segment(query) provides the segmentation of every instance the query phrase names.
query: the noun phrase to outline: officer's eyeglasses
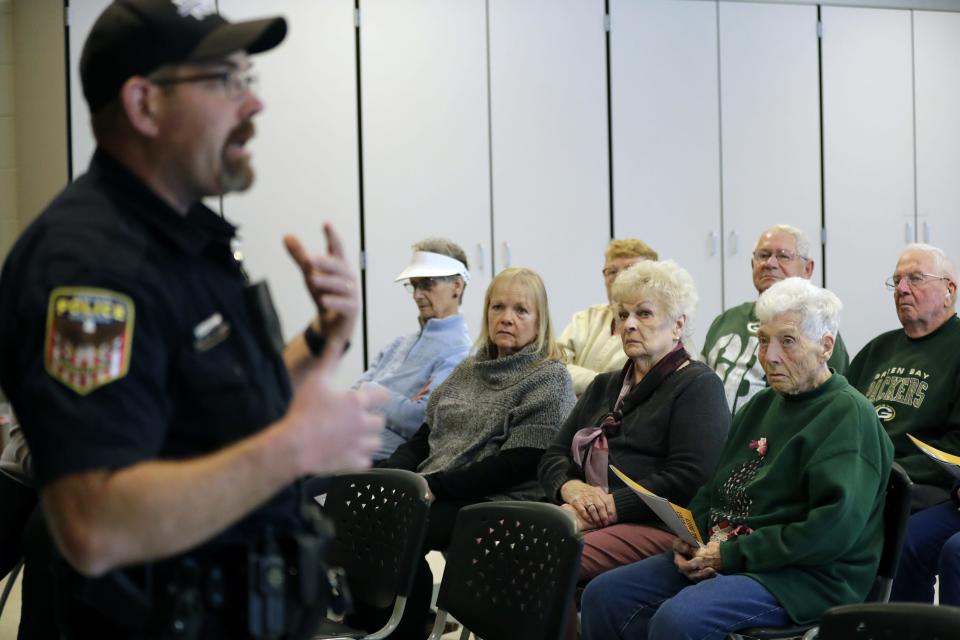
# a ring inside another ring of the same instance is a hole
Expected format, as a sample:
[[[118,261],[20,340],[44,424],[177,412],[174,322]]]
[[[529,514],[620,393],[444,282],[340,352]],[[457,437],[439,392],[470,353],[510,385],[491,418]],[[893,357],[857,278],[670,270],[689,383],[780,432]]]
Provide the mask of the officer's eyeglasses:
[[[901,282],[905,280],[911,289],[922,287],[928,280],[949,280],[949,278],[944,276],[940,276],[933,274],[918,272],[914,272],[903,276],[895,275],[885,281],[885,286],[891,290],[895,290]]]
[[[451,280],[452,276],[443,276],[441,277],[433,277],[415,278],[404,282],[403,286],[408,293],[413,294],[416,290],[427,291],[431,291],[437,283]]]
[[[796,259],[807,260],[805,256],[800,256],[797,252],[793,252],[785,250],[778,250],[774,251],[766,250],[757,250],[752,254],[754,261],[761,264],[766,263],[771,257],[775,257],[778,263],[782,264],[786,264]]]
[[[159,86],[168,86],[186,83],[209,82],[218,82],[228,98],[235,100],[242,96],[247,91],[255,92],[259,81],[258,77],[254,72],[247,70],[225,70],[221,71],[179,77],[159,78],[152,78],[151,82]]]

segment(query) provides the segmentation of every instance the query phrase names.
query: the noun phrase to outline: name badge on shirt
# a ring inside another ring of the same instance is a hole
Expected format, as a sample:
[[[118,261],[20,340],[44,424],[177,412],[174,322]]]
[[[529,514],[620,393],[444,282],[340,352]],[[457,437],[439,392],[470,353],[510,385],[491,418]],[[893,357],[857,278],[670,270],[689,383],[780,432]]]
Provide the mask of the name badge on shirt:
[[[58,287],[52,291],[49,299],[44,348],[44,365],[48,375],[81,395],[86,395],[98,388],[125,377],[129,370],[135,314],[134,303],[130,297],[112,290],[84,287]]]
[[[230,334],[230,324],[224,320],[220,313],[215,313],[201,322],[193,329],[194,341],[194,349],[199,352],[207,351],[224,341]]]

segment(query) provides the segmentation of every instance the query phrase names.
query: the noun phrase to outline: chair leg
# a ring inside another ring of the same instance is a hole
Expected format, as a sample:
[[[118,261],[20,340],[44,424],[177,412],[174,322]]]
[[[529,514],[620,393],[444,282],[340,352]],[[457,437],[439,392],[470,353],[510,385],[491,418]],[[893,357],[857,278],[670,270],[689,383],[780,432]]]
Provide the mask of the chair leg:
[[[440,640],[443,634],[448,614],[445,610],[438,608],[434,626],[428,639],[429,640]],[[466,631],[465,627],[463,631]]]
[[[386,638],[398,627],[404,612],[407,599],[405,596],[398,596],[395,601],[394,607],[388,620],[381,629],[365,637],[364,640],[382,640]]]
[[[0,614],[2,614],[11,592],[21,570],[23,566],[23,560],[20,560],[9,573],[7,579],[2,595],[0,595]]]

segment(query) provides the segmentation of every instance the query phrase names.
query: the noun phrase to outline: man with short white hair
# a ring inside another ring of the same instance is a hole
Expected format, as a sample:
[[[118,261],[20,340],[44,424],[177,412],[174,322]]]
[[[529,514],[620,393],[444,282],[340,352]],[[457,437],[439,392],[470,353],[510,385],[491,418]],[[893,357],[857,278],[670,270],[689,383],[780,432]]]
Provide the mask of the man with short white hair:
[[[908,433],[937,448],[960,455],[960,319],[956,317],[957,275],[954,266],[942,250],[926,244],[910,244],[901,254],[893,274],[885,283],[891,291],[902,328],[884,333],[870,341],[854,358],[847,375],[850,382],[874,404],[878,415],[894,443],[896,460],[914,480],[914,508],[919,509],[947,499],[952,478],[909,441]]]
[[[705,338],[702,356],[707,365],[714,369],[724,382],[728,404],[733,413],[739,411],[754,395],[767,386],[767,380],[758,356],[759,339],[757,334],[759,323],[755,314],[755,302],[746,302],[725,311],[712,322]],[[791,225],[779,224],[764,231],[757,240],[751,259],[753,282],[759,296],[775,283],[793,276],[810,279],[816,262],[810,256],[810,244],[803,232]],[[837,372],[844,373],[849,360],[842,338],[838,334],[828,365]]]
[[[427,404],[433,390],[445,380],[469,353],[471,341],[466,322],[460,310],[466,286],[470,279],[465,252],[454,242],[441,238],[429,238],[413,245],[414,253],[411,263],[394,280],[404,284],[418,308],[420,328],[418,332],[396,338],[383,350],[355,384],[353,388],[381,388],[388,394],[388,400],[378,409],[387,419],[381,447],[373,456],[374,461],[386,460],[397,447],[410,439],[423,425]]]

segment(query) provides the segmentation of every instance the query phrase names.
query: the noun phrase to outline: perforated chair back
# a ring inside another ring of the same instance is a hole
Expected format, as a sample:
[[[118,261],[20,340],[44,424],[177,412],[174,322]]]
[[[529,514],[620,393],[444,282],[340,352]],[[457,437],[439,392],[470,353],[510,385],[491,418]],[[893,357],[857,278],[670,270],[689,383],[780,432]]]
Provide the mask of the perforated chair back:
[[[420,475],[408,471],[389,469],[378,469],[336,477],[324,503],[324,512],[335,524],[335,537],[331,546],[328,564],[344,568],[352,598],[378,608],[392,607],[396,597],[409,595],[417,564],[421,558],[430,504],[428,485]]]
[[[437,600],[438,619],[442,621],[447,611],[476,636],[491,640],[557,640],[564,630],[579,569],[583,540],[571,517],[557,506],[532,502],[495,502],[469,506],[461,510],[458,515]]]
[[[952,640],[960,636],[960,608],[912,603],[870,603],[840,606],[827,611],[822,618],[818,640]]]
[[[889,600],[893,582],[900,560],[903,544],[905,540],[911,505],[911,497],[913,484],[908,475],[899,464],[893,462],[887,487],[884,511],[884,542],[877,574],[873,585],[864,602],[874,602],[883,603]]]

